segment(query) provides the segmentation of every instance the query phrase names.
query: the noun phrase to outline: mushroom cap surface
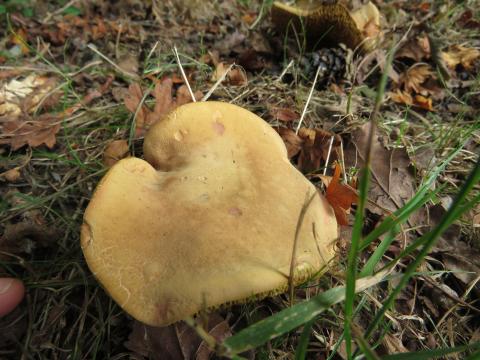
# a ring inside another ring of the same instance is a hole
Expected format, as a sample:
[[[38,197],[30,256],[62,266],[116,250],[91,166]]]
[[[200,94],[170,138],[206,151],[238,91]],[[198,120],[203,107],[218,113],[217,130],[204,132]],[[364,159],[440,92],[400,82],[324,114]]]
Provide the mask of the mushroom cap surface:
[[[279,135],[258,116],[238,106],[220,102],[198,102],[181,106],[153,126],[147,134],[144,143],[144,160],[132,157],[121,160],[112,167],[98,185],[84,215],[81,233],[81,246],[90,269],[116,302],[137,320],[153,326],[168,325],[205,309],[280,293],[287,289],[297,221],[307,198],[313,197],[300,226],[296,251],[294,283],[300,283],[322,270],[334,255],[333,245],[337,237],[337,225],[333,211],[324,198],[306,178],[290,164],[284,144]]]

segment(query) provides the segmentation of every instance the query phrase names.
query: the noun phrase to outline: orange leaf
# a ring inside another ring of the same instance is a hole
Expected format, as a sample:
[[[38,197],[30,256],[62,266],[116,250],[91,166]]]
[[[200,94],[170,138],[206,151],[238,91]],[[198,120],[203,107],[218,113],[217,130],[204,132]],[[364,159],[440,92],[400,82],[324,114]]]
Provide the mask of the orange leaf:
[[[335,172],[326,191],[326,197],[333,209],[338,223],[345,226],[348,225],[347,215],[351,207],[352,203],[357,203],[358,197],[354,190],[350,187],[340,183],[341,166],[337,164],[335,167]]]

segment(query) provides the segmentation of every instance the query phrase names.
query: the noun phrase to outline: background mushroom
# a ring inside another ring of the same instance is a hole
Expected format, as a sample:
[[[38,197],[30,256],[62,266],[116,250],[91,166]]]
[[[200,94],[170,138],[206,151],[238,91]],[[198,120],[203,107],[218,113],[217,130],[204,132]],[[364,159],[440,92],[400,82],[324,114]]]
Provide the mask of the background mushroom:
[[[315,187],[290,164],[284,144],[278,134],[258,116],[238,106],[219,102],[198,102],[180,106],[148,131],[144,144],[145,160],[133,157],[121,160],[110,169],[98,186],[85,213],[81,234],[81,245],[90,269],[120,306],[138,320],[151,325],[166,325],[185,318],[203,309],[284,292],[287,288],[297,221],[306,198],[316,193]],[[299,231],[293,282],[299,283],[322,270],[334,254],[333,244],[337,236],[337,225],[333,211],[323,197],[317,193],[308,207]]]
[[[354,10],[350,10],[338,1],[328,2],[310,1],[307,0],[303,1],[299,1],[294,5],[288,5],[279,1],[274,2],[272,8],[272,21],[279,30],[283,32],[292,31],[292,26],[298,34],[304,34],[310,46],[315,47],[321,43],[324,45],[335,46],[342,42],[348,47],[354,49],[360,47],[364,50],[370,50],[376,45],[377,37],[380,33],[380,14],[378,9],[373,3],[369,1]]]

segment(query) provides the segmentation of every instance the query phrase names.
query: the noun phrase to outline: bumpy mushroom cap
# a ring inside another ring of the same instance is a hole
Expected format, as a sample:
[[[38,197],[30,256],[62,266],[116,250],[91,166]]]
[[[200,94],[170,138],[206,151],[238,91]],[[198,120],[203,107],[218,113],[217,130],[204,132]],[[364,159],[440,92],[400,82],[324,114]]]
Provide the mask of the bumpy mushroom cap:
[[[205,309],[286,291],[297,221],[306,197],[316,192],[315,187],[290,164],[284,144],[276,132],[258,116],[237,106],[219,102],[198,102],[181,106],[151,128],[144,141],[145,161],[138,158],[123,159],[113,166],[99,184],[85,213],[81,236],[81,245],[90,269],[120,306],[138,320],[151,325],[167,325]],[[333,256],[333,243],[337,237],[337,224],[332,209],[321,195],[317,193],[308,207],[299,233],[295,265],[295,284],[303,281],[321,270]]]

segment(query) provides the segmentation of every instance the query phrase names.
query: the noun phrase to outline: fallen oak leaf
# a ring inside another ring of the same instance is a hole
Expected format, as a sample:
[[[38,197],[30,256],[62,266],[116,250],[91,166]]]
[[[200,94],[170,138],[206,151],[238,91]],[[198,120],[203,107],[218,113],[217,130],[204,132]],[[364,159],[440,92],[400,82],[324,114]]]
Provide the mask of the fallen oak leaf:
[[[37,147],[44,144],[51,149],[56,143],[56,135],[59,131],[64,118],[71,115],[105,93],[113,80],[113,78],[109,78],[99,89],[92,90],[78,103],[58,114],[52,114],[46,113],[32,118],[28,113],[23,112],[20,117],[4,116],[0,118],[0,129],[2,133],[0,136],[0,144],[9,144],[13,152],[25,145],[33,147]]]
[[[177,89],[175,101],[172,95],[173,87],[173,80],[170,78],[166,78],[157,82],[152,94],[155,99],[155,103],[153,111],[149,109],[146,105],[141,103],[145,96],[139,84],[135,83],[130,85],[127,93],[124,99],[125,106],[131,113],[136,114],[135,123],[135,138],[142,137],[152,125],[163,118],[167,114],[178,106],[188,103],[193,101],[187,88],[184,84]],[[196,100],[200,100],[204,95],[198,90],[194,95]]]
[[[61,119],[59,115],[44,114],[34,119],[26,116],[7,122],[0,126],[3,134],[0,137],[0,144],[9,144],[13,151],[17,150],[27,144],[32,147],[37,147],[43,144],[52,149],[56,142],[56,135],[60,129]]]
[[[182,85],[177,89],[175,103],[175,107],[176,107],[192,102],[192,98],[187,86],[186,85]],[[194,92],[194,96],[196,101],[200,101],[203,97],[203,93],[198,90]]]
[[[358,196],[355,190],[350,187],[340,183],[341,166],[338,164],[336,164],[334,174],[326,190],[326,198],[329,203],[333,209],[338,223],[344,226],[348,225],[348,221],[347,216],[351,207],[352,203],[358,203]]]

